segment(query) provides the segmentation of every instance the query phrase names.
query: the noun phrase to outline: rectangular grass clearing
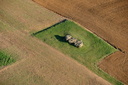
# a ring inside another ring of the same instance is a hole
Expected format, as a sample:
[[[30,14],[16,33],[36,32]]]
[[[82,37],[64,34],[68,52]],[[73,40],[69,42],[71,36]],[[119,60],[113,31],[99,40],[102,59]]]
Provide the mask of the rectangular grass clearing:
[[[94,34],[84,29],[75,23],[71,21],[65,20],[65,21],[59,24],[51,26],[51,27],[45,29],[33,34],[36,37],[40,39],[44,42],[52,46],[58,50],[59,50],[66,55],[67,55],[78,61],[80,63],[84,65],[94,72],[98,75],[102,77],[113,84],[118,85],[122,85],[122,83],[112,77],[97,67],[97,63],[102,59],[118,50],[116,49]],[[82,48],[78,48],[66,42],[64,36],[67,34],[69,34],[78,39],[83,41],[84,45]]]
[[[11,58],[13,57],[9,55],[2,51],[0,51],[0,67],[3,66],[5,66],[15,62],[15,59]]]

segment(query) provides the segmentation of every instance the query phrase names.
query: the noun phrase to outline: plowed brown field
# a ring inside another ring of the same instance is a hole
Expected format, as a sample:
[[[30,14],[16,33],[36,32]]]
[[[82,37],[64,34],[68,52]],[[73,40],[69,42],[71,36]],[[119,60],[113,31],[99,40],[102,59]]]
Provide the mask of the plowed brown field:
[[[121,54],[115,54],[109,57],[108,57],[100,63],[102,65],[98,65],[105,71],[106,71],[113,76],[122,81],[126,84],[128,84],[128,69],[127,71],[128,65],[128,25],[128,0],[65,0],[67,1],[61,0],[32,0],[43,6],[59,14],[75,21],[79,23],[102,38],[113,45],[120,50]],[[123,59],[123,63],[122,61]]]
[[[49,26],[64,19],[64,18],[42,7],[35,3],[30,0],[0,0],[0,50],[4,50],[18,56],[18,58],[17,62],[2,69],[0,69],[0,85],[111,85],[110,83],[98,76],[93,73],[84,66],[80,64],[74,60],[64,55],[55,49],[45,44],[41,41],[31,36],[30,36],[28,32],[31,32],[36,31]]]
[[[16,30],[14,31],[2,32],[5,34],[1,34],[0,39],[0,45],[3,45],[1,46],[4,50],[4,46],[6,46],[5,48],[12,52],[13,52],[19,56],[20,57],[22,57],[22,59],[11,65],[0,70],[0,85],[86,85],[112,85],[100,77],[93,73],[84,66],[80,64],[74,60],[64,55],[58,51],[45,44],[41,41],[33,37],[27,35],[18,30]],[[20,56],[19,53],[16,53],[20,51]]]
[[[124,82],[127,84],[128,80],[128,71],[127,73],[128,69],[128,62],[127,64],[128,60],[127,55],[128,57],[128,55],[121,52],[117,52],[107,57],[99,63],[99,67],[101,68],[111,75]],[[122,63],[119,63],[120,62]]]
[[[64,18],[56,14],[51,11],[47,10],[47,9],[42,7],[35,3],[29,0],[22,0],[24,1],[16,0],[18,1],[12,0],[0,0],[0,20],[4,22],[5,23],[10,24],[8,25],[21,30],[26,30],[26,32],[36,32],[43,29],[44,28],[45,28],[59,22],[60,21],[64,19]]]

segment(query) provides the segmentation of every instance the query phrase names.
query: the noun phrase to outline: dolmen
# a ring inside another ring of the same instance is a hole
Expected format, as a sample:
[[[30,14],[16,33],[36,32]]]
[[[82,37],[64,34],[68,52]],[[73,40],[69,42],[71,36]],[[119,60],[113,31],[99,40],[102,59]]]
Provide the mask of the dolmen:
[[[83,44],[82,40],[79,40],[75,38],[68,34],[68,35],[65,36],[66,41],[70,43],[71,44],[75,44],[73,45],[79,48],[83,46]]]

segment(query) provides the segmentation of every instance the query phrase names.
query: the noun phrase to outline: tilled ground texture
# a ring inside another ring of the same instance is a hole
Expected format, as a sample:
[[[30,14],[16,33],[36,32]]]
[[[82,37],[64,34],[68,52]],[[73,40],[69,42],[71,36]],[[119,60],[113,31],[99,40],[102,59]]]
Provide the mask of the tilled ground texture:
[[[100,77],[93,73],[84,66],[80,64],[74,60],[64,55],[58,51],[45,44],[41,41],[35,38],[30,36],[25,36],[27,35],[21,32],[22,31],[16,30],[18,31],[14,31],[2,32],[5,33],[1,35],[0,38],[0,42],[6,42],[4,43],[0,43],[3,47],[2,48],[6,47],[6,49],[10,51],[15,53],[18,54],[19,57],[22,57],[22,59],[21,59],[15,63],[0,70],[0,85],[85,85],[83,84],[90,85],[111,85],[111,84]],[[12,41],[10,41],[6,39],[10,39]]]
[[[112,75],[126,84],[128,84],[128,75],[127,77],[128,72],[127,67],[128,69],[128,55],[127,57],[128,51],[128,43],[127,45],[128,39],[128,1],[126,0],[105,0],[107,1],[101,0],[96,1],[94,0],[70,0],[66,1],[60,0],[32,0],[43,6],[59,14],[64,16],[77,22],[88,29],[96,34],[114,46],[120,50],[121,54],[117,55],[115,54],[112,56],[104,59],[108,59],[103,61],[105,62],[101,62],[99,66],[105,71]],[[125,57],[120,57],[123,56]],[[123,59],[123,63],[122,61]]]
[[[41,30],[47,27],[59,22],[60,21],[64,19],[64,18],[56,14],[51,11],[47,10],[47,9],[42,7],[35,3],[29,0],[22,0],[24,1],[16,0],[0,0],[0,20],[12,27],[22,30],[25,30],[27,32],[31,32],[29,33],[35,32],[39,30]]]
[[[35,3],[30,0],[0,0],[0,49],[13,54],[14,55],[18,56],[18,58],[16,62],[15,63],[3,68],[4,69],[0,69],[0,85],[86,85],[111,85],[111,84],[93,73],[85,67],[74,60],[64,55],[55,49],[45,44],[41,41],[33,37],[28,33],[33,32],[52,25],[64,19],[64,18],[50,11],[49,11]]]
[[[128,56],[128,55],[121,52],[117,52],[107,57],[99,63],[99,67],[106,71],[108,73],[110,73],[110,75],[118,77],[116,78],[123,81],[123,79],[126,81],[124,81],[127,85],[128,79],[128,75],[127,77],[128,73],[127,70],[128,72],[128,62],[127,64],[128,58],[125,56]],[[118,74],[116,73],[114,72],[118,72]],[[110,65],[111,63],[112,65],[113,66]],[[117,63],[120,62],[122,63]],[[112,70],[109,70],[110,69]]]

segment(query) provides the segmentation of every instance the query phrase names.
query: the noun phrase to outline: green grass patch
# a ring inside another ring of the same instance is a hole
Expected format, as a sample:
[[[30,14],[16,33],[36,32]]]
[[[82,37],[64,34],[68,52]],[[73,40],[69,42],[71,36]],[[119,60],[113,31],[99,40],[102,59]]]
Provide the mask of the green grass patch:
[[[15,58],[14,60],[11,55],[9,55],[2,51],[0,51],[0,66],[5,66],[15,62]]]
[[[73,22],[71,21],[65,21],[59,24],[54,25],[46,29],[33,34],[33,35],[50,45],[59,50],[63,53],[71,57],[87,67],[98,75],[102,77],[110,82],[115,85],[122,85],[122,83],[118,81],[106,73],[101,70],[97,67],[97,63],[103,58],[117,51],[117,49],[116,49],[110,45],[100,38],[79,26]],[[83,41],[84,45],[82,48],[77,48],[70,44],[66,42],[64,36],[67,34],[69,34],[78,39]]]

